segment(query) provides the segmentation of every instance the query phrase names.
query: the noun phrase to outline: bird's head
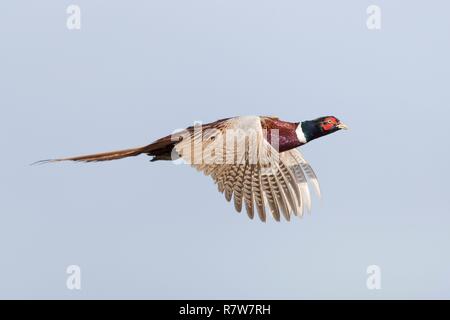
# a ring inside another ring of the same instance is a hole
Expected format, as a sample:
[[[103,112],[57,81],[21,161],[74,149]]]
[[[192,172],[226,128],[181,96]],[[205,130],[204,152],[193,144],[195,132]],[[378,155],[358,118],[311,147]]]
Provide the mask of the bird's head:
[[[305,138],[306,142],[307,142],[332,133],[343,129],[346,130],[349,128],[347,126],[334,116],[324,116],[326,117],[321,117],[314,120],[305,121],[301,123],[299,127],[300,127]]]

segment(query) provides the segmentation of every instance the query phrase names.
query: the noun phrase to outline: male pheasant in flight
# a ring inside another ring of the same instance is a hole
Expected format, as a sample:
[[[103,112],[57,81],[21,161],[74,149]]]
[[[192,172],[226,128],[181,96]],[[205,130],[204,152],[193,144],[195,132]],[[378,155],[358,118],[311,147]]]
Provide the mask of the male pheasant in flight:
[[[296,148],[315,139],[348,127],[335,117],[329,116],[299,123],[283,121],[275,117],[259,116],[243,116],[223,119],[199,126],[192,126],[180,132],[162,138],[144,147],[76,157],[48,160],[42,162],[74,161],[91,162],[114,160],[145,154],[153,157],[151,161],[182,159],[213,179],[229,202],[233,197],[236,210],[240,213],[244,202],[249,218],[254,218],[255,208],[261,221],[266,221],[267,206],[277,222],[282,214],[288,222],[292,214],[302,217],[305,207],[310,211],[311,204],[308,180],[320,196],[318,180],[313,170]]]

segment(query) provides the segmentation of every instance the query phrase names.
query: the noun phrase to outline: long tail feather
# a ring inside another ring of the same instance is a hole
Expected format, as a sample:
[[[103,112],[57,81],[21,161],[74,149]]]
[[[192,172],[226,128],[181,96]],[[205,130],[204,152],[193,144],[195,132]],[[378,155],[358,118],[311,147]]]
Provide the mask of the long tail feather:
[[[87,155],[72,157],[67,158],[55,159],[44,160],[33,163],[33,165],[65,161],[91,162],[106,161],[115,160],[139,155],[148,151],[146,147],[139,147],[141,148],[128,149],[102,153]]]
[[[162,138],[147,146],[130,149],[121,150],[109,152],[86,155],[66,158],[43,160],[39,161],[32,164],[33,165],[66,161],[89,162],[94,162],[115,160],[130,157],[137,156],[141,154],[146,154],[150,156],[154,156],[158,160],[163,159],[169,155],[173,147],[176,142],[171,139],[171,135],[166,137]]]

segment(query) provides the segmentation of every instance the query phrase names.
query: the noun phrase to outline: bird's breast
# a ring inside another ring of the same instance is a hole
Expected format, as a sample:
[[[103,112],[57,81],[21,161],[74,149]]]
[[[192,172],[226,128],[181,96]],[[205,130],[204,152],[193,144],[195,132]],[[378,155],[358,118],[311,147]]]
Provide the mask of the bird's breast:
[[[273,147],[278,148],[279,152],[281,152],[296,148],[302,144],[298,139],[296,131],[297,127],[300,124],[289,122],[283,121],[276,118],[263,118],[261,122],[262,127],[265,132],[266,139]]]

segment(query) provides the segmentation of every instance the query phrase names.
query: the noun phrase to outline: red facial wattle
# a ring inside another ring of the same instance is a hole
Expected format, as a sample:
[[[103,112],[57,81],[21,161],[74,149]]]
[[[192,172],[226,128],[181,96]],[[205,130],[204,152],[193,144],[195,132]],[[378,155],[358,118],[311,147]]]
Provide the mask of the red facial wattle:
[[[322,128],[324,131],[328,131],[332,129],[338,124],[336,119],[332,117],[327,117],[322,124]]]

